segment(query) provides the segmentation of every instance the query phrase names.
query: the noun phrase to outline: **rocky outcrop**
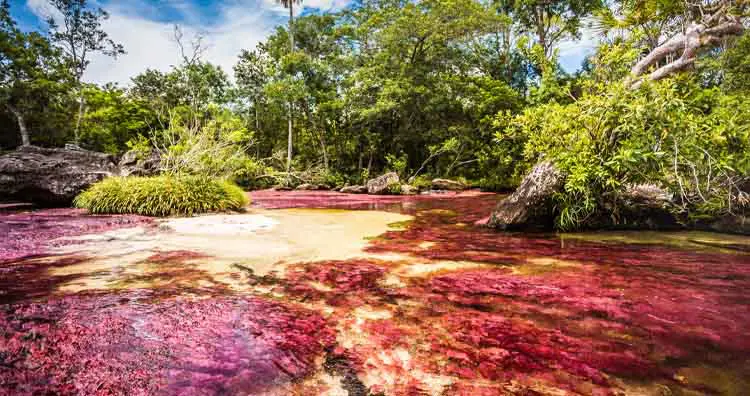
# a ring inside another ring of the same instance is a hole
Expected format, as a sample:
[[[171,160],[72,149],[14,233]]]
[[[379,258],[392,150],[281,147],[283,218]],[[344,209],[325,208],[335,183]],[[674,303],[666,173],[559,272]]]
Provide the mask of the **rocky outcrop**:
[[[431,181],[432,189],[437,190],[458,191],[462,191],[467,189],[466,185],[460,182],[448,179],[442,179],[438,178]]]
[[[121,176],[150,176],[158,174],[160,171],[161,160],[158,152],[153,151],[148,155],[144,157],[142,154],[135,150],[132,150],[125,153],[121,158],[118,164]]]
[[[709,221],[699,222],[696,228],[703,230],[708,231],[732,234],[750,235],[750,217],[740,214],[725,214]]]
[[[562,175],[553,163],[546,161],[537,164],[525,178],[515,192],[498,203],[497,207],[490,217],[488,226],[502,230],[547,230],[552,228],[556,214],[554,210],[553,195],[562,185],[564,179]]]
[[[118,169],[112,156],[105,154],[78,149],[53,149],[30,146],[24,146],[15,151],[0,156],[0,200],[15,200],[49,206],[66,205],[70,203],[75,196],[92,184],[106,177],[118,174]]]
[[[354,185],[356,186],[346,186],[338,190],[342,193],[353,194],[365,194],[369,191],[368,190],[366,186],[358,185]]]
[[[644,230],[675,230],[684,228],[684,220],[680,210],[674,202],[674,196],[666,190],[654,184],[635,184],[626,186],[623,191],[615,195],[610,194],[601,197],[600,210],[589,218],[584,227],[592,229]]]
[[[385,194],[389,192],[389,187],[392,185],[396,185],[400,184],[400,180],[398,174],[394,172],[391,172],[370,180],[366,183],[368,194]]]

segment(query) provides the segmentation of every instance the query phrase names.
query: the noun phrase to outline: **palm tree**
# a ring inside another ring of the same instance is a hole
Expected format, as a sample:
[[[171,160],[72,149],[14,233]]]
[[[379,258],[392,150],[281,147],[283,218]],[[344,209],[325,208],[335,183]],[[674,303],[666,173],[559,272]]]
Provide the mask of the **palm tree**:
[[[294,41],[293,24],[294,20],[293,13],[294,4],[301,4],[303,0],[275,0],[284,7],[289,9],[289,29],[290,51],[294,53],[295,47]],[[287,164],[286,169],[288,174],[290,172],[292,159],[293,137],[293,119],[292,115],[293,107],[291,100],[288,104],[288,141]]]

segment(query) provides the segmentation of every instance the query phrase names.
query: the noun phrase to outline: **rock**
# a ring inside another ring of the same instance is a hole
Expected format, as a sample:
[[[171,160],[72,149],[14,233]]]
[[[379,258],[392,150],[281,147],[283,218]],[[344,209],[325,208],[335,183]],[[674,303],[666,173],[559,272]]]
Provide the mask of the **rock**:
[[[503,230],[549,230],[553,227],[556,214],[552,200],[552,196],[562,186],[564,178],[555,165],[547,160],[536,165],[524,179],[514,193],[500,201],[490,217],[488,224],[491,227]]]
[[[368,192],[368,190],[366,186],[358,185],[354,185],[356,186],[346,186],[338,190],[342,193],[353,194],[364,194]]]
[[[392,185],[399,184],[400,180],[398,174],[394,172],[390,172],[376,178],[372,179],[367,182],[367,190],[369,194],[385,194],[389,192],[389,187]]]
[[[432,189],[437,190],[460,191],[466,190],[467,186],[460,182],[448,179],[442,179],[438,178],[432,180],[431,185],[432,185]]]
[[[297,186],[295,189],[301,191],[311,191],[318,190],[320,189],[318,185],[308,183],[304,183]]]
[[[401,187],[401,195],[415,195],[419,193],[419,189],[417,187],[410,185],[406,184],[402,184]]]
[[[673,195],[668,191],[654,184],[627,185],[624,190],[615,196],[603,196],[601,200],[601,210],[590,217],[584,227],[595,229],[608,229],[631,230],[645,229],[652,230],[674,230],[683,228],[683,221],[678,216],[680,209],[674,204]]]
[[[696,228],[703,230],[708,231],[732,234],[750,235],[750,217],[740,214],[725,214],[709,221],[696,224]]]
[[[160,170],[161,161],[159,153],[154,150],[146,157],[142,157],[138,151],[134,150],[130,150],[122,156],[118,164],[120,171],[120,175],[125,176],[150,176],[158,174]]]
[[[9,200],[13,199],[48,206],[68,205],[72,202],[73,198],[93,183],[119,173],[113,157],[109,155],[80,149],[54,149],[26,146],[0,156],[0,200]]]

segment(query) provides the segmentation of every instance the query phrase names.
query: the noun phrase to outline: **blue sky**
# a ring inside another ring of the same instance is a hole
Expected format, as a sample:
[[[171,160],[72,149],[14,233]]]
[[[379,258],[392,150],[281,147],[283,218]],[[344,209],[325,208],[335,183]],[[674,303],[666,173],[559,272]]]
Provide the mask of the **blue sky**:
[[[252,48],[270,34],[277,25],[286,23],[288,11],[271,0],[89,0],[110,12],[110,19],[104,23],[104,28],[115,41],[123,44],[128,53],[115,60],[101,56],[94,57],[84,78],[92,82],[103,83],[114,81],[126,86],[131,78],[147,68],[167,70],[173,65],[179,63],[179,52],[173,37],[173,26],[179,23],[187,39],[200,33],[204,36],[207,47],[204,58],[221,66],[229,74],[241,50]],[[24,29],[37,29],[44,26],[44,19],[53,13],[45,0],[10,0],[12,14]],[[593,50],[592,40],[585,39],[577,43],[563,43],[560,48],[561,62],[568,72],[578,69],[584,56]],[[304,12],[329,12],[345,8],[351,0],[304,0]]]

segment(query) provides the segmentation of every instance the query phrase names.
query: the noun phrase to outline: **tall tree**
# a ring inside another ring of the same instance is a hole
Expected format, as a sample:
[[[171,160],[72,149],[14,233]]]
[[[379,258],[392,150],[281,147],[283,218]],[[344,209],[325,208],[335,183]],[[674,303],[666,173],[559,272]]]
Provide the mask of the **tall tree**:
[[[602,0],[502,0],[501,3],[505,3],[503,8],[510,9],[513,17],[519,22],[522,31],[535,35],[538,43],[543,49],[547,57],[552,56],[552,51],[561,41],[572,38],[578,38],[581,33],[582,20],[603,5]]]
[[[281,5],[289,10],[289,35],[290,53],[295,52],[294,31],[293,27],[294,23],[294,18],[293,14],[294,4],[301,4],[303,0],[277,0]],[[287,159],[287,172],[290,172],[293,154],[293,103],[289,101],[288,108],[288,136]]]
[[[16,27],[15,21],[10,18],[8,1],[4,0],[0,5],[0,101],[16,120],[21,139],[21,144],[25,146],[31,144],[31,136],[28,126],[28,116],[34,110],[45,106],[64,91],[64,85],[68,76],[66,68],[67,65],[61,53],[43,36],[37,32],[24,33]]]
[[[122,45],[114,42],[102,28],[101,23],[109,18],[109,14],[101,8],[92,9],[88,8],[87,0],[49,0],[50,4],[60,13],[56,16],[50,16],[47,21],[50,28],[52,41],[63,50],[66,55],[71,59],[71,68],[78,91],[79,109],[74,133],[76,142],[78,141],[78,133],[85,108],[83,92],[81,81],[84,73],[90,63],[90,54],[99,53],[113,57],[126,54]]]

